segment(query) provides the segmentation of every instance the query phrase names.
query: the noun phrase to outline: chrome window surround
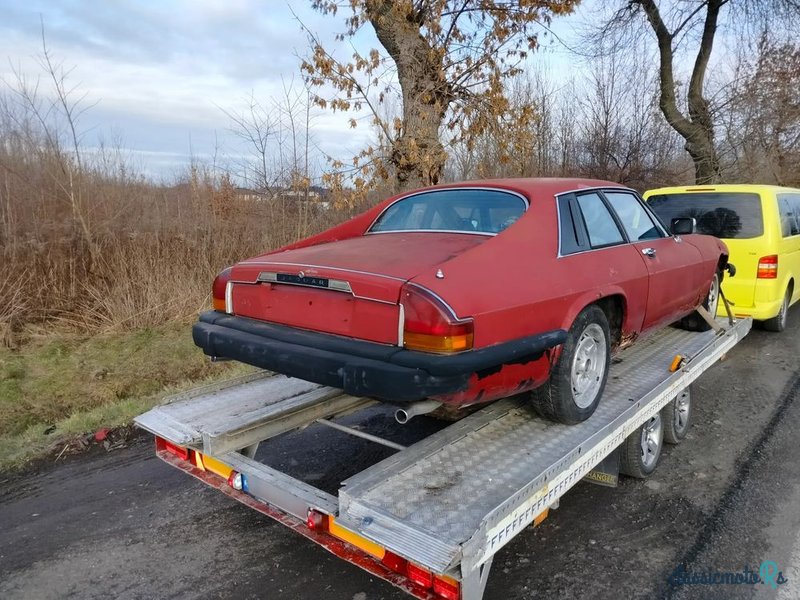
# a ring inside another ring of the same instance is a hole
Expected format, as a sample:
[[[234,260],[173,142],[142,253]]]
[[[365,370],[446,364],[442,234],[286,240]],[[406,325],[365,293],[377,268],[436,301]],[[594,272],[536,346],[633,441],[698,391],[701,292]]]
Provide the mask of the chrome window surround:
[[[526,196],[519,192],[503,188],[484,186],[462,186],[456,187],[438,188],[414,192],[410,193],[399,198],[384,208],[378,216],[372,222],[363,235],[368,235],[394,233],[452,233],[474,235],[481,235],[489,237],[493,237],[501,233],[481,232],[475,232],[456,230],[412,229],[406,230],[376,231],[371,231],[377,222],[387,210],[399,202],[420,195],[442,191],[470,191],[474,190],[485,191],[493,191],[505,193],[518,197],[524,202],[525,206],[523,214],[530,208],[530,202]]]
[[[628,192],[633,193],[640,201],[641,197],[633,188],[621,187],[597,186],[599,187],[583,188],[560,192],[554,196],[557,214],[558,241],[557,258],[561,258],[583,254],[588,252],[601,251],[609,248],[613,248],[628,243],[632,243],[629,239],[624,229],[622,229],[623,241],[619,243],[596,248],[591,248],[568,254],[562,254],[561,250],[562,246],[561,215],[559,200],[560,197],[568,194],[576,194],[586,192],[598,192],[611,191]],[[657,218],[643,200],[640,202],[651,217],[657,227],[664,237],[672,237],[664,228],[659,218]]]

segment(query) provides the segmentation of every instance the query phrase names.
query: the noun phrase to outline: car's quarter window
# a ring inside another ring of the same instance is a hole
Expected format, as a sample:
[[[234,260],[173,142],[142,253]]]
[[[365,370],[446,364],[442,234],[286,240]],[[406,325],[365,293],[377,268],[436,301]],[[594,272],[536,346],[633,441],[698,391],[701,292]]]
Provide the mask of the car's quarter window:
[[[374,233],[400,231],[446,231],[470,233],[497,234],[515,222],[526,211],[527,203],[523,198],[513,193],[500,190],[480,189],[446,189],[419,193],[400,199],[388,207],[378,218],[368,232]]]
[[[788,237],[800,235],[800,194],[777,194],[782,233],[782,237]]]
[[[653,195],[648,198],[648,205],[666,225],[671,223],[672,219],[681,217],[696,218],[697,232],[725,239],[742,239],[760,237],[764,231],[761,200],[757,193],[731,192],[710,192],[698,192],[663,194]]]
[[[625,242],[622,234],[604,201],[596,192],[577,195],[577,200],[589,238],[591,247],[596,248]]]
[[[661,230],[638,200],[636,196],[628,192],[604,191],[603,193],[622,224],[631,242],[653,239],[664,237]]]

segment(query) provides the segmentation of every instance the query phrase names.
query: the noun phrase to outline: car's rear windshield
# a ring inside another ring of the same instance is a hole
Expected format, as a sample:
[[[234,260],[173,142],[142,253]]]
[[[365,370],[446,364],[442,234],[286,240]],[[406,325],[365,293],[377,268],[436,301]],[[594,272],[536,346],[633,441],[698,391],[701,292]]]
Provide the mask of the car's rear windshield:
[[[401,199],[388,207],[371,227],[370,232],[423,231],[439,231],[490,234],[497,234],[515,222],[526,210],[527,204],[521,197],[509,192],[485,189],[448,189],[424,192]]]
[[[668,227],[673,218],[685,217],[696,218],[697,232],[725,239],[742,239],[758,237],[764,233],[760,195],[753,193],[725,192],[694,192],[652,195],[648,199],[648,204]]]

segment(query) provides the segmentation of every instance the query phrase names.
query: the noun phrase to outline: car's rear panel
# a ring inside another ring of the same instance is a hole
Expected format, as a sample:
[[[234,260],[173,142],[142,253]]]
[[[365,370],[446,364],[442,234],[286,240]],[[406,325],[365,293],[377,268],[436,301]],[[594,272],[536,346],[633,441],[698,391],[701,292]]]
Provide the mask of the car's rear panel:
[[[273,254],[242,262],[235,266],[232,274],[231,307],[233,314],[284,325],[389,344],[399,344],[402,327],[399,299],[402,286],[422,270],[429,269],[485,241],[485,236],[433,233],[393,233],[370,235]]]

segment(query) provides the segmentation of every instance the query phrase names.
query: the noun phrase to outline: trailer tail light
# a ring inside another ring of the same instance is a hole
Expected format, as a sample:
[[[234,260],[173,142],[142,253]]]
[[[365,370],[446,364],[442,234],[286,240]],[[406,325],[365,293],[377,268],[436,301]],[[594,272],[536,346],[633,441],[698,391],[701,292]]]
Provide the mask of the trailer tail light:
[[[225,312],[230,312],[227,300],[229,283],[231,279],[232,267],[227,267],[220,272],[216,277],[212,285],[212,305],[214,310]]]
[[[189,449],[175,444],[165,439],[156,436],[156,450],[164,450],[183,460],[189,460],[190,453]]]
[[[249,492],[247,477],[243,474],[232,470],[228,477],[227,482],[229,486],[235,490],[240,491]]]
[[[471,349],[473,345],[473,319],[458,319],[453,310],[432,292],[418,285],[408,284],[403,287],[401,294],[401,302],[404,311],[403,344],[407,349],[438,353],[454,353]]]
[[[382,558],[381,562],[390,569],[401,574],[406,574],[407,560],[387,550]]]
[[[460,600],[461,596],[460,583],[457,581],[451,578],[443,576],[435,576],[433,584],[433,590],[436,595],[446,599],[447,600]]]
[[[777,278],[778,264],[778,255],[768,255],[760,258],[758,262],[757,275],[757,279],[773,279]]]
[[[326,531],[327,527],[328,515],[325,514],[313,509],[310,509],[307,514],[307,518],[306,523],[309,529],[316,531]]]
[[[433,588],[434,580],[433,574],[428,570],[413,563],[409,562],[407,565],[407,569],[406,574],[409,579],[418,585],[427,589]]]

